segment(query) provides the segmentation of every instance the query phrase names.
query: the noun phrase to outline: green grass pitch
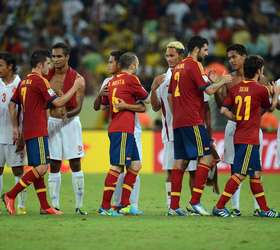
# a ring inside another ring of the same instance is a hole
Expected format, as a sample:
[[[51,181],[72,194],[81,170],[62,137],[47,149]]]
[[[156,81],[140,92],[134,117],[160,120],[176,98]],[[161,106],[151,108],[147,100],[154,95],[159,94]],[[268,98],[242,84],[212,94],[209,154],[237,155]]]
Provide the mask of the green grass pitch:
[[[243,216],[239,218],[222,218],[193,216],[187,217],[166,217],[164,182],[165,176],[162,174],[141,176],[141,188],[140,207],[144,212],[144,216],[132,217],[106,217],[98,216],[96,212],[100,204],[102,194],[104,175],[86,174],[85,180],[86,188],[84,207],[90,214],[85,217],[74,215],[74,197],[72,189],[70,174],[64,174],[62,180],[61,207],[65,214],[61,216],[47,216],[39,215],[39,207],[33,187],[29,187],[27,203],[28,215],[9,217],[2,204],[0,205],[2,212],[0,216],[0,249],[8,250],[17,249],[35,249],[39,250],[50,249],[56,250],[63,249],[72,250],[89,249],[93,250],[122,249],[133,250],[148,249],[171,250],[184,249],[188,250],[197,249],[205,250],[240,249],[264,249],[273,250],[280,249],[280,219],[272,219],[252,217],[253,203],[247,181],[243,184],[241,196],[241,205]],[[280,175],[265,175],[263,179],[268,202],[270,206],[280,211]],[[206,188],[202,202],[210,211],[218,197],[212,193],[211,188]],[[187,187],[187,174],[184,181],[184,190],[181,200],[182,208],[189,198],[189,191]],[[4,174],[4,191],[13,184],[12,174]],[[221,191],[228,175],[219,175],[219,181]]]

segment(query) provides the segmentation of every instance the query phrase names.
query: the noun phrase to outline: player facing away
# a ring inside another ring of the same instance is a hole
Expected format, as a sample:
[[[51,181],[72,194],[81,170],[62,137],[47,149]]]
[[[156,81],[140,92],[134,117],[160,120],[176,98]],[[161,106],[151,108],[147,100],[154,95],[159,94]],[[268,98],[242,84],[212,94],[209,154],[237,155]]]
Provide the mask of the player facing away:
[[[85,87],[85,81],[83,77],[68,65],[70,49],[65,43],[57,43],[52,48],[52,61],[54,68],[49,73],[47,77],[53,90],[59,95],[64,93],[69,89],[78,81],[82,86],[65,105],[64,107],[51,107],[48,122],[49,135],[50,165],[50,171],[48,180],[48,184],[51,201],[53,207],[60,210],[60,201],[61,175],[60,171],[62,160],[69,160],[69,164],[72,171],[72,183],[75,196],[75,213],[81,215],[87,215],[87,212],[82,210],[84,193],[84,174],[81,168],[81,159],[84,155],[82,139],[82,129],[79,117],[83,102]]]
[[[133,53],[127,52],[120,57],[119,62],[120,72],[112,77],[112,78],[108,83],[108,96],[103,98],[103,104],[110,104],[111,121],[108,129],[110,142],[110,169],[105,179],[103,197],[101,206],[98,212],[102,215],[106,215],[113,216],[121,214],[133,214],[132,208],[130,204],[130,196],[138,174],[141,168],[141,163],[134,135],[135,121],[135,112],[128,110],[119,110],[116,106],[120,99],[129,104],[135,104],[139,101],[145,100],[148,96],[148,94],[142,86],[138,78],[134,75],[138,69],[139,63],[137,56]],[[127,169],[122,186],[121,207],[119,213],[111,208],[111,200],[116,187],[119,175],[125,166]]]
[[[228,93],[230,88],[241,82],[244,78],[243,66],[247,53],[246,49],[243,45],[239,44],[233,44],[227,48],[227,55],[229,63],[231,67],[234,71],[231,73],[233,78],[231,83],[227,85],[220,89],[215,95],[216,101],[219,107],[221,108],[223,102]],[[236,121],[228,120],[225,130],[224,156],[224,161],[232,166],[234,161],[234,139],[233,139],[236,127]],[[240,205],[240,198],[241,184],[233,195],[231,199],[232,208],[231,213],[235,216],[241,216]],[[263,136],[261,128],[259,132],[260,142],[260,156],[261,158],[263,145],[262,146]],[[254,214],[258,215],[259,206],[256,200],[254,198]]]
[[[167,174],[165,184],[166,196],[166,200],[167,208],[170,208],[171,194],[171,171],[174,164],[174,149],[173,128],[172,124],[173,118],[168,101],[168,89],[174,67],[184,58],[185,49],[183,44],[178,41],[173,41],[168,43],[166,47],[165,57],[169,67],[166,73],[156,76],[153,81],[151,88],[150,98],[151,102],[152,108],[155,112],[161,110],[162,114],[162,131],[161,131],[163,147],[163,168]]]
[[[112,51],[109,58],[108,63],[108,71],[112,76],[105,79],[102,84],[98,95],[97,96],[94,101],[94,109],[97,111],[103,106],[102,108],[108,108],[102,105],[101,106],[102,96],[108,96],[108,88],[107,84],[112,78],[114,76],[120,71],[118,64],[120,56],[125,53],[122,51]],[[140,177],[138,174],[130,197],[130,201],[132,208],[132,213],[136,215],[143,213],[138,208],[139,203],[140,187]],[[115,104],[116,108],[121,111],[122,110],[128,110],[136,112],[145,112],[146,108],[142,102],[135,104],[129,104],[120,99],[119,98],[119,103]],[[117,185],[115,190],[113,199],[114,207],[117,209],[120,205],[121,200],[122,188],[124,177],[124,172],[121,172],[119,176]],[[134,135],[139,154],[140,160],[142,159],[142,150],[141,137],[142,131],[140,123],[136,113],[135,118],[135,124]]]
[[[214,159],[211,153],[210,146],[210,139],[205,127],[204,112],[204,105],[203,94],[204,90],[208,94],[213,94],[221,87],[225,84],[231,81],[231,76],[227,75],[215,83],[209,84],[208,80],[202,76],[203,70],[202,66],[200,62],[204,57],[208,55],[208,41],[200,36],[195,36],[190,39],[188,46],[189,55],[175,66],[169,87],[169,99],[173,114],[174,150],[175,162],[171,174],[171,204],[167,215],[177,215],[182,216],[186,215],[179,205],[185,166],[184,162],[198,159],[198,164],[195,177],[190,204],[195,212],[202,215],[209,215],[209,213],[204,209],[200,203],[200,198],[207,180],[209,170],[212,168],[212,163]]]
[[[16,185],[8,192],[2,195],[2,198],[7,209],[10,215],[15,215],[15,209],[14,205],[16,196],[31,184],[33,184],[40,202],[40,214],[54,214],[59,215],[63,213],[49,206],[46,196],[46,187],[44,181],[44,176],[48,169],[49,163],[48,137],[47,120],[47,116],[46,109],[52,105],[59,107],[64,105],[74,94],[82,85],[78,82],[64,95],[58,98],[50,87],[48,80],[42,76],[49,72],[50,59],[50,55],[48,51],[44,50],[37,50],[32,53],[30,62],[32,70],[20,84],[16,90],[10,102],[9,107],[13,128],[13,140],[17,143],[20,133],[18,123],[16,108],[16,104],[21,105],[23,112],[23,136],[25,141],[28,160],[28,165],[34,167],[26,173],[25,173]]]
[[[0,52],[0,132],[0,194],[2,194],[3,188],[3,174],[5,163],[12,168],[12,171],[15,179],[15,183],[17,183],[23,174],[24,170],[23,168],[24,164],[24,149],[19,147],[22,145],[17,145],[13,144],[13,136],[12,127],[9,110],[8,106],[11,98],[17,87],[20,82],[20,78],[16,73],[17,68],[16,65],[16,61],[12,54],[5,52]],[[18,197],[17,214],[26,214],[25,202],[26,200],[26,190],[25,190],[19,194]]]
[[[213,215],[221,217],[227,217],[231,216],[230,212],[224,207],[235,192],[242,181],[249,175],[250,177],[250,185],[251,191],[255,197],[260,207],[259,216],[264,217],[280,217],[279,213],[271,209],[267,205],[263,188],[260,178],[261,172],[261,167],[259,147],[260,145],[259,140],[260,118],[261,120],[262,109],[268,109],[273,110],[277,104],[279,90],[274,84],[272,94],[272,102],[270,102],[270,91],[258,82],[263,73],[264,66],[264,62],[262,58],[258,56],[248,56],[244,62],[244,75],[245,79],[230,89],[221,109],[221,113],[225,115],[229,119],[236,121],[236,128],[234,136],[234,143],[235,155],[232,169],[233,173],[225,185],[225,189],[213,210]]]

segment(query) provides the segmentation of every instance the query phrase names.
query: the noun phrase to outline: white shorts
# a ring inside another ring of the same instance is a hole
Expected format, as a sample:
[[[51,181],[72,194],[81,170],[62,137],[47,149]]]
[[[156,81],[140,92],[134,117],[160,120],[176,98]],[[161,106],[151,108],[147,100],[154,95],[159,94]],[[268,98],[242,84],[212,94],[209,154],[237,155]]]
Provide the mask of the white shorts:
[[[135,140],[137,147],[139,155],[140,161],[142,161],[142,148],[141,137],[142,133],[134,133]]]
[[[16,145],[8,144],[0,144],[0,167],[4,167],[5,163],[9,166],[12,167],[20,166],[24,166],[25,161],[24,160],[25,156],[24,151],[23,151],[16,153]]]
[[[174,163],[174,143],[173,141],[169,141],[165,143],[164,142],[163,155],[163,163],[162,161],[163,170],[172,170]]]
[[[198,164],[197,160],[190,160],[190,161],[186,169],[186,171],[196,171],[197,169],[197,162]]]
[[[48,121],[49,143],[50,158],[54,160],[67,160],[71,159],[80,158],[84,156],[84,152],[82,140],[82,129],[79,117],[77,116],[72,118],[71,118],[65,122],[61,119],[49,117]]]
[[[234,150],[234,135],[236,127],[236,123],[232,121],[228,121],[225,129],[224,146],[224,162],[228,164],[233,164],[234,160],[235,151]],[[260,148],[259,149],[260,154],[260,158],[262,158],[263,140],[263,133],[261,129],[259,131]]]

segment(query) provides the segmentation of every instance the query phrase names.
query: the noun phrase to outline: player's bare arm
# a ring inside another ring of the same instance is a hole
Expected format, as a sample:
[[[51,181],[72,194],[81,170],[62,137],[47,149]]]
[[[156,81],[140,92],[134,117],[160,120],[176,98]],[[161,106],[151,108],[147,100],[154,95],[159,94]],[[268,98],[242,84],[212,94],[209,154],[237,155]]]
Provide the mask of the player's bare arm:
[[[228,109],[229,108],[223,106],[222,108],[221,106],[220,113],[222,114],[228,118],[229,120],[236,121],[236,119],[234,113]]]
[[[159,87],[163,82],[165,77],[165,74],[161,74],[163,75],[159,75],[154,78],[151,88],[151,93],[150,97],[152,108],[155,112],[159,111],[161,108],[161,103],[157,96],[157,94],[156,92]]]
[[[94,101],[94,102],[93,106],[95,111],[101,110],[100,109],[102,105],[101,103],[102,101],[102,96],[107,96],[108,94],[108,88],[106,84],[102,89],[102,86],[99,92]]]
[[[125,100],[119,99],[119,103],[114,104],[114,107],[120,111],[127,110],[129,110],[135,112],[142,113],[146,111],[146,107],[144,103],[141,102],[136,104],[129,104],[124,101]]]
[[[13,141],[15,144],[19,140],[20,134],[18,121],[17,108],[15,103],[14,102],[10,102],[9,105],[9,109],[11,121],[13,129]]]
[[[228,75],[223,76],[223,77],[216,82],[215,82],[207,87],[205,90],[206,93],[210,95],[214,94],[215,93],[222,87],[226,84],[231,83],[232,81],[232,76],[228,74]]]
[[[84,79],[77,80],[79,79],[77,77],[77,79],[74,83],[72,87],[63,95],[53,100],[52,103],[55,107],[63,107],[72,97],[79,89],[83,89],[85,88],[85,84]]]
[[[84,78],[80,75],[78,75],[75,81],[75,82],[78,81],[80,82],[78,83],[80,87],[77,91],[76,94],[77,107],[71,110],[66,112],[66,117],[69,118],[73,117],[77,115],[81,112],[83,101],[85,93],[85,82]]]

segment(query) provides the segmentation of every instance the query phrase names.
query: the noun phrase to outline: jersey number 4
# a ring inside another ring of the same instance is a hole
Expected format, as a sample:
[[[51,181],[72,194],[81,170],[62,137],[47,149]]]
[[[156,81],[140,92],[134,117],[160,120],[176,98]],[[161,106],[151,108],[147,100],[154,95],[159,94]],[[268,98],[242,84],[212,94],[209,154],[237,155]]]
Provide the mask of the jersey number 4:
[[[244,98],[238,95],[238,96],[235,97],[235,103],[237,106],[236,119],[237,121],[244,120],[249,120],[250,116],[251,100],[251,96],[245,96]],[[244,114],[241,114],[242,107],[244,106],[245,104],[245,110]]]

